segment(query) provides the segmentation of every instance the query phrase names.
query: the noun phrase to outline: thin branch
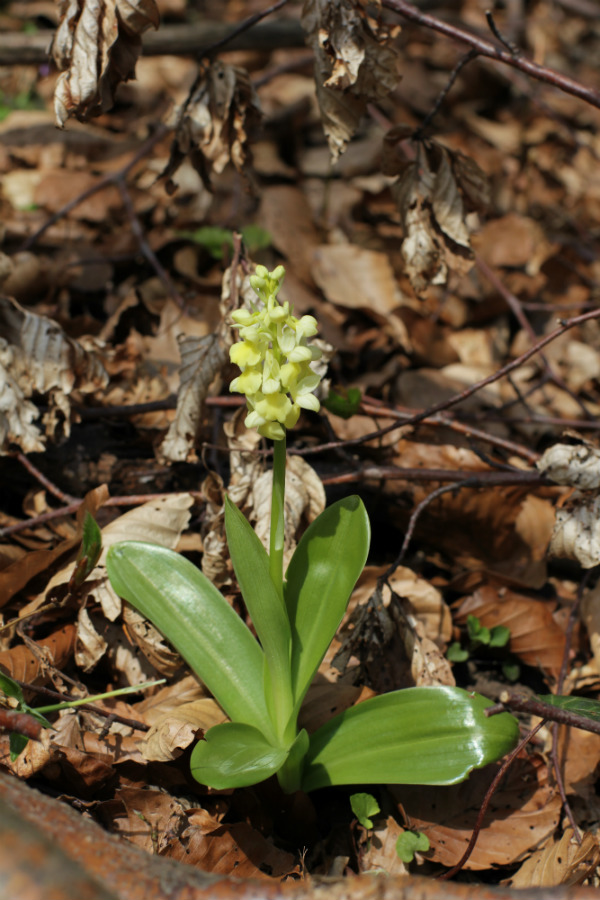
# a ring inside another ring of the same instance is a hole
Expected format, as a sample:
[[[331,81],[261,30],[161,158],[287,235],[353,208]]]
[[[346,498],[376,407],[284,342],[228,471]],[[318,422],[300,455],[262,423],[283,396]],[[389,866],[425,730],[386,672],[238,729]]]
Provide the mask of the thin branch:
[[[0,529],[0,539],[8,536],[46,523],[65,516],[74,515],[85,500],[81,499],[64,506]],[[110,497],[103,503],[103,507],[122,506],[133,506],[142,505],[147,502],[172,496],[172,493],[161,493]],[[189,491],[190,495],[197,500],[203,500],[201,492]]]
[[[511,710],[529,713],[534,716],[560,724],[578,728],[596,734],[600,734],[600,722],[559,707],[551,705],[535,699],[527,699],[514,692],[505,691],[500,695],[499,703],[484,710],[486,716],[495,715],[507,710]]]
[[[487,790],[484,798],[468,845],[462,857],[454,867],[437,878],[441,881],[449,879],[458,873],[463,867],[471,855],[478,839],[484,819],[492,797],[509,767],[520,752],[542,727],[546,723],[542,720],[536,727],[526,734],[516,747],[505,759]]]
[[[520,70],[538,80],[549,84],[600,109],[600,92],[581,83],[555,70],[532,61],[521,55],[516,55],[498,47],[494,44],[463,29],[445,22],[430,14],[422,11],[405,0],[382,0],[382,5],[408,20],[437,32],[460,43],[470,46],[480,55]]]
[[[125,725],[139,731],[146,732],[150,730],[150,726],[140,721],[119,715],[113,711],[104,709],[91,703],[87,704],[79,703],[78,710],[84,710]],[[81,701],[82,698],[69,694],[54,691],[41,685],[36,685],[24,682],[14,679],[22,688],[45,697],[62,703],[66,702]]]
[[[14,457],[37,481],[53,495],[57,497],[62,503],[70,503],[74,502],[78,499],[64,492],[56,485],[47,478],[28,458],[23,452],[15,452]]]

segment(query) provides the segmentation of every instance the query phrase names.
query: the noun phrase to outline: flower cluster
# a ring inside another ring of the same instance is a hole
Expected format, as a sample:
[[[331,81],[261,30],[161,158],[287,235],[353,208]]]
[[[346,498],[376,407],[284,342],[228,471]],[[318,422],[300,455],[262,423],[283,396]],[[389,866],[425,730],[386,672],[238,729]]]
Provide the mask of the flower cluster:
[[[233,312],[234,327],[238,327],[241,340],[230,348],[230,360],[241,369],[241,374],[231,382],[230,391],[246,394],[248,414],[245,420],[246,427],[256,428],[262,436],[278,441],[285,437],[285,429],[293,427],[299,418],[301,408],[317,411],[320,405],[313,393],[320,381],[320,376],[311,369],[310,363],[321,357],[321,350],[307,343],[307,338],[317,334],[317,323],[314,317],[306,315],[298,319],[292,315],[287,301],[282,305],[276,300],[285,272],[283,265],[270,272],[263,266],[257,266],[255,274],[250,278],[251,287],[263,302],[262,308],[251,311],[242,309]]]

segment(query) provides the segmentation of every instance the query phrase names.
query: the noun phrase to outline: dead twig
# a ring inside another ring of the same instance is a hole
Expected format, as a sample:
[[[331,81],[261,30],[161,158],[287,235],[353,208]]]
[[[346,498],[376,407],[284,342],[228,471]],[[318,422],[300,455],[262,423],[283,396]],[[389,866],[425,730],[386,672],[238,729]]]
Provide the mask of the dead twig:
[[[585,86],[574,79],[555,70],[532,61],[523,56],[499,48],[494,44],[463,29],[448,23],[428,13],[422,11],[405,0],[382,0],[382,5],[408,20],[437,32],[460,43],[465,44],[476,50],[477,54],[520,70],[533,78],[551,85],[600,109],[600,92]]]

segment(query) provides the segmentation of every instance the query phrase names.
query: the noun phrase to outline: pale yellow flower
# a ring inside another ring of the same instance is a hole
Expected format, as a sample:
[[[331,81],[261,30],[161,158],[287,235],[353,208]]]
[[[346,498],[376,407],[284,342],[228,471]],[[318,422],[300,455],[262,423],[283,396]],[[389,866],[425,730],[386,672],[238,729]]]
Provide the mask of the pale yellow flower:
[[[230,348],[230,360],[241,368],[241,374],[230,384],[230,390],[246,395],[248,414],[245,421],[246,427],[257,428],[260,434],[274,440],[285,438],[285,430],[295,425],[302,409],[318,411],[320,403],[313,393],[320,381],[320,376],[310,368],[310,363],[321,357],[321,351],[306,340],[317,333],[317,321],[313,316],[305,315],[299,319],[293,316],[288,302],[279,305],[277,297],[285,272],[281,265],[272,272],[259,265],[249,280],[255,292],[263,303],[263,307],[253,311],[242,309],[232,312],[232,318],[239,331],[240,341]]]

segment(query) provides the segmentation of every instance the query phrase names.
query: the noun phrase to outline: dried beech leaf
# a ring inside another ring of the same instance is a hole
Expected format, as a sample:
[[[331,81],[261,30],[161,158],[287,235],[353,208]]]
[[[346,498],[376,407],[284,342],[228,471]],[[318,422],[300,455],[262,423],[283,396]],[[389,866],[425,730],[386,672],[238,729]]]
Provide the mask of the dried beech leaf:
[[[106,640],[98,632],[86,608],[82,607],[79,612],[77,622],[77,640],[75,652],[75,660],[78,666],[82,668],[86,673],[93,669],[104,654],[108,645]]]
[[[158,28],[159,14],[155,0],[62,0],[60,11],[61,20],[53,41],[52,54],[58,68],[62,72],[56,83],[54,102],[57,124],[62,128],[71,115],[83,120],[102,113],[112,106],[117,84],[135,77],[135,65],[141,51],[141,35],[150,27]]]
[[[168,179],[167,188],[172,194],[176,188],[170,178],[188,156],[207,189],[211,189],[211,172],[221,173],[230,161],[241,174],[250,177],[249,166],[251,161],[247,132],[260,118],[259,101],[246,70],[217,61],[202,71],[191,92],[178,115],[175,134],[169,161],[162,175]]]
[[[200,427],[204,404],[210,386],[227,361],[227,350],[215,334],[201,337],[191,336],[180,336],[179,343],[181,356],[180,377],[180,385],[177,397],[177,406],[175,418],[171,424],[160,449],[162,456],[169,461],[176,462],[189,461],[195,458],[195,442]]]
[[[581,494],[577,492],[562,507],[557,509],[555,524],[548,552],[551,556],[574,559],[578,561],[583,568],[592,568],[600,563],[600,495]]]
[[[551,606],[542,600],[537,600],[504,587],[499,588],[492,584],[484,584],[462,601],[454,619],[457,624],[465,624],[469,614],[476,616],[484,627],[492,628],[498,625],[504,625],[510,629],[510,641],[508,648],[526,664],[540,669],[552,677],[557,677],[561,667],[565,644],[565,634],[553,617]]]
[[[589,832],[583,834],[581,845],[574,840],[572,829],[567,829],[560,839],[534,852],[508,881],[513,888],[545,887],[581,884],[593,871],[600,860],[600,851],[597,837]]]
[[[369,19],[359,3],[354,0],[305,0],[301,21],[306,34],[306,41],[315,54],[315,82],[323,127],[328,140],[332,161],[336,162],[355,132],[368,103],[380,100],[396,88],[398,81],[396,56],[389,43],[394,33],[382,24]]]
[[[127,628],[127,632],[131,640],[140,649],[144,656],[161,675],[167,677],[173,677],[183,664],[181,657],[167,643],[159,630],[132,607],[128,604],[123,605],[123,618]]]
[[[583,490],[596,490],[600,488],[600,450],[589,441],[581,440],[574,444],[558,443],[548,448],[542,455],[536,464],[539,471],[543,473],[552,481],[558,484],[571,486]]]
[[[177,706],[156,721],[140,744],[140,748],[145,759],[151,761],[167,762],[177,758],[185,748],[189,746],[198,735],[199,731],[204,731],[227,720],[227,716],[216,702],[210,698],[203,698]]]
[[[58,324],[49,318],[31,313],[9,298],[0,296],[0,389],[4,385],[0,398],[0,455],[8,451],[10,442],[18,443],[25,452],[30,452],[35,443],[38,451],[44,449],[45,437],[54,435],[60,418],[65,437],[70,434],[70,408],[68,396],[75,389],[83,393],[94,392],[108,383],[108,376],[94,347],[86,349],[81,341],[76,341],[66,336]],[[34,395],[42,396],[50,408],[44,417],[45,435],[33,424],[32,404],[26,401]]]
[[[50,634],[48,637],[36,641],[36,653],[28,645],[22,644],[0,652],[0,668],[14,679],[30,684],[42,684],[46,682],[48,665],[60,670],[69,661],[75,648],[76,630],[74,625],[68,624]]]
[[[445,284],[450,269],[464,275],[471,268],[473,259],[470,248],[468,232],[464,223],[465,213],[462,198],[453,175],[449,159],[449,151],[436,146],[436,152],[428,153],[419,143],[417,160],[407,165],[405,170],[392,189],[401,217],[405,235],[402,245],[402,254],[408,275],[415,289],[421,290],[430,284]]]

